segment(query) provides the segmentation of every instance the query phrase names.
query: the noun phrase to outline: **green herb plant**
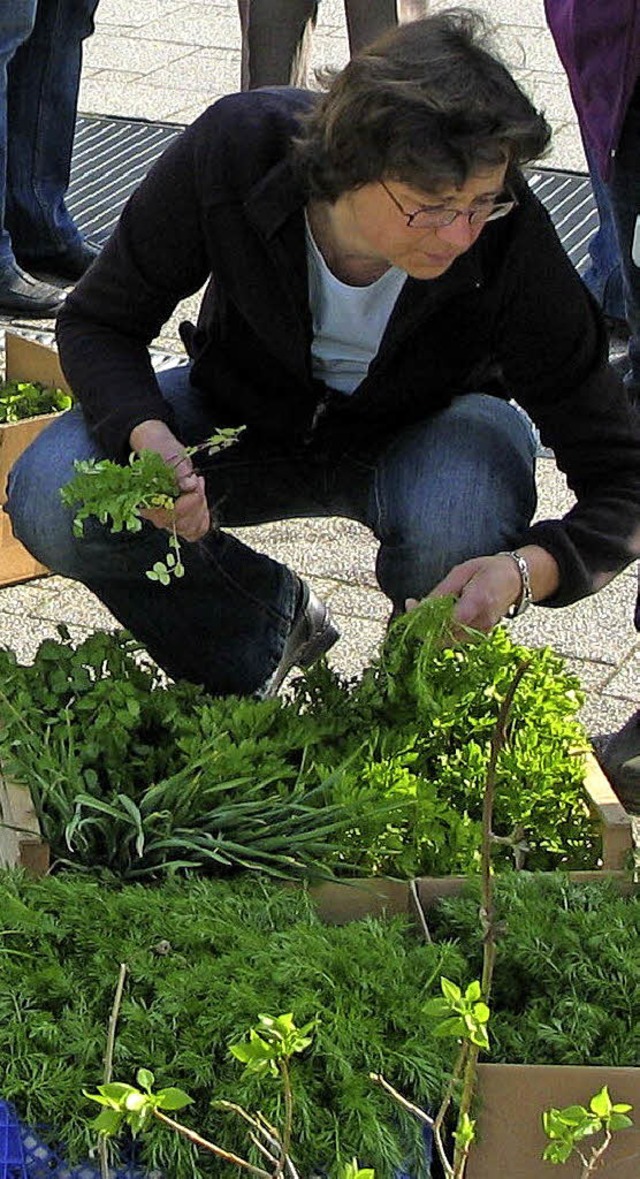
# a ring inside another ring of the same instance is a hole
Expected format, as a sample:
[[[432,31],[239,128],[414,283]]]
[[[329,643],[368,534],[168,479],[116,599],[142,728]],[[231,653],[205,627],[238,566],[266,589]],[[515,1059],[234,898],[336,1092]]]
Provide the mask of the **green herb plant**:
[[[18,874],[0,874],[0,1052],[3,1098],[16,1104],[26,1125],[46,1125],[63,1141],[69,1167],[81,1162],[95,1145],[81,1089],[114,1080],[134,1083],[140,1065],[152,1068],[158,1083],[151,1088],[181,1087],[194,1101],[183,1118],[189,1125],[257,1165],[261,1160],[244,1135],[246,1126],[235,1114],[212,1111],[211,1097],[222,1097],[249,1110],[259,1109],[272,1125],[284,1128],[283,1084],[247,1071],[229,1051],[229,1045],[245,1043],[259,1012],[292,1012],[298,1029],[317,1019],[311,1045],[293,1059],[291,1080],[295,1109],[295,1162],[305,1177],[318,1168],[335,1171],[357,1157],[384,1179],[403,1166],[417,1179],[425,1178],[421,1126],[408,1112],[392,1110],[388,1097],[368,1080],[370,1071],[380,1069],[425,1109],[437,1103],[447,1081],[451,1056],[448,1042],[423,1034],[422,1008],[441,974],[460,983],[467,970],[454,945],[434,945],[416,938],[406,916],[367,919],[336,927],[323,923],[306,888],[287,888],[255,874],[229,881],[201,877],[168,879],[153,885],[116,885],[112,880],[62,872],[36,881]],[[139,1157],[144,1170],[187,1179],[228,1174],[230,1168],[211,1156],[197,1155],[184,1137],[165,1131],[155,1116],[139,1139]],[[105,1024],[112,1005],[117,962],[127,962],[128,980],[123,995],[110,1077],[105,1077]]]
[[[86,518],[95,517],[115,534],[122,531],[136,532],[142,529],[144,511],[160,507],[171,513],[180,493],[176,467],[183,459],[204,451],[211,456],[236,443],[242,428],[221,428],[204,442],[184,449],[171,466],[157,452],[145,450],[130,455],[128,465],[122,465],[107,459],[78,460],[74,464],[76,475],[60,490],[63,505],[76,510],[73,525],[74,535],[82,537]],[[167,587],[172,578],[182,578],[185,573],[175,518],[172,513],[168,549],[165,558],[156,560],[145,576]]]
[[[73,397],[61,389],[47,386],[42,383],[12,380],[0,383],[0,423],[13,423],[45,414],[65,411],[73,405]]]
[[[494,833],[505,841],[494,844],[494,870],[553,868],[595,868],[601,851],[599,828],[584,806],[582,761],[573,751],[586,741],[575,715],[581,701],[577,683],[550,650],[528,651],[498,631],[456,649],[447,645],[446,630],[452,603],[434,600],[393,624],[379,659],[356,681],[344,681],[323,664],[293,683],[291,695],[272,700],[211,696],[188,682],[168,683],[129,636],[97,632],[75,647],[66,631],[40,645],[31,665],[19,664],[14,653],[0,650],[0,754],[5,771],[28,786],[54,862],[91,873],[105,868],[121,879],[153,879],[177,869],[226,873],[273,853],[283,876],[314,864],[341,875],[397,877],[478,873],[482,826],[482,796],[497,710],[519,663],[528,659],[530,668],[514,699],[510,737],[498,762]],[[432,634],[445,636],[418,677],[414,671],[422,642]],[[519,824],[525,839],[511,839]]]
[[[601,1165],[615,1132],[629,1128],[634,1124],[628,1115],[633,1107],[626,1103],[613,1103],[606,1085],[591,1098],[588,1107],[580,1105],[571,1105],[560,1109],[551,1107],[542,1114],[543,1129],[550,1141],[543,1153],[543,1159],[554,1164],[565,1164],[573,1154],[577,1154],[581,1164],[581,1179],[589,1179]],[[587,1152],[585,1139],[599,1134],[600,1140]]]
[[[446,1179],[464,1179],[469,1150],[475,1136],[475,1121],[470,1115],[480,1050],[489,1050],[488,1024],[490,1013],[488,1005],[495,955],[497,929],[494,910],[491,862],[493,802],[497,759],[506,740],[508,717],[517,686],[527,666],[522,663],[503,701],[492,738],[492,752],[485,787],[481,858],[482,868],[482,903],[480,913],[484,944],[482,982],[475,980],[464,989],[443,975],[440,979],[442,997],[426,1002],[424,1013],[439,1020],[435,1030],[436,1037],[455,1037],[460,1047],[440,1108],[435,1118],[409,1100],[380,1074],[370,1072],[370,1079],[382,1088],[399,1106],[430,1126]],[[117,1134],[124,1121],[135,1133],[144,1127],[151,1114],[202,1148],[263,1179],[287,1173],[293,1179],[300,1179],[290,1155],[293,1123],[293,1099],[289,1067],[290,1057],[309,1048],[314,1021],[298,1030],[290,1013],[277,1017],[260,1014],[258,1027],[251,1028],[248,1041],[231,1046],[231,1053],[255,1076],[280,1076],[284,1097],[284,1127],[282,1132],[237,1104],[221,1100],[213,1102],[215,1108],[231,1110],[251,1126],[253,1142],[275,1169],[265,1172],[169,1118],[165,1110],[183,1108],[190,1099],[173,1088],[152,1094],[153,1075],[145,1069],[138,1073],[139,1090],[123,1084],[102,1085],[96,1094],[84,1094],[106,1107],[93,1126],[102,1134]],[[443,1133],[444,1122],[455,1094],[459,1097],[452,1159],[448,1156]]]

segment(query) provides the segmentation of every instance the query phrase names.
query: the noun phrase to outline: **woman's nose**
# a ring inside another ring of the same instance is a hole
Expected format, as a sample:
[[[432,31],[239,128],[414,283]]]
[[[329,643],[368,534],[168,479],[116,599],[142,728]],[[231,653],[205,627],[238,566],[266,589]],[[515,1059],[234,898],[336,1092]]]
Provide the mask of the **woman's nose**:
[[[449,244],[455,246],[457,250],[462,251],[470,247],[476,239],[481,227],[475,226],[470,223],[468,215],[463,213],[455,218],[449,225],[439,227],[436,231],[438,237]]]

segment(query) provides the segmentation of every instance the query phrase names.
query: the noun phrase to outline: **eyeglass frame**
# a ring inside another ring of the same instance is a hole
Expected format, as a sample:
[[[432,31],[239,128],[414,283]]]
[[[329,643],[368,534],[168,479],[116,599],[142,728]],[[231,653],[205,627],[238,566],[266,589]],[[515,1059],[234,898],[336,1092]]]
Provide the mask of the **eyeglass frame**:
[[[493,203],[488,213],[482,208],[461,210],[443,208],[438,210],[423,206],[409,213],[383,180],[379,178],[378,182],[404,217],[408,228],[443,228],[453,224],[458,217],[466,217],[470,226],[481,224],[507,216],[511,212],[518,206],[518,201],[510,188],[505,189],[510,195],[511,200]],[[431,221],[428,225],[416,225],[414,220],[421,215],[431,213],[445,220]]]

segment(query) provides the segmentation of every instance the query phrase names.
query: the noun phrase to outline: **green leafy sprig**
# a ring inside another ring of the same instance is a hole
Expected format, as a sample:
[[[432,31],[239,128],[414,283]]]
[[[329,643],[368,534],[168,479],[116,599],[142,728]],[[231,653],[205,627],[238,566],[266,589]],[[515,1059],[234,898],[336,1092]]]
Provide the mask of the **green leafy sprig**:
[[[576,1104],[561,1108],[550,1108],[542,1114],[543,1129],[549,1140],[543,1154],[544,1160],[554,1164],[565,1164],[575,1152],[581,1163],[581,1179],[587,1179],[601,1166],[603,1157],[610,1145],[614,1133],[632,1127],[633,1121],[628,1115],[633,1107],[626,1103],[613,1103],[606,1085],[590,1099],[588,1107]],[[601,1135],[600,1140],[589,1148],[584,1140],[595,1135]]]
[[[60,491],[63,505],[75,510],[73,526],[74,536],[83,536],[85,520],[93,516],[113,533],[141,531],[143,524],[143,512],[159,507],[171,513],[171,529],[166,556],[156,561],[145,575],[151,580],[168,586],[173,578],[182,578],[185,572],[173,510],[180,491],[176,469],[180,461],[202,451],[212,455],[226,449],[237,441],[242,428],[225,428],[217,431],[202,444],[184,448],[173,466],[155,451],[145,449],[130,455],[128,465],[123,465],[108,459],[77,460],[74,464],[76,474]]]

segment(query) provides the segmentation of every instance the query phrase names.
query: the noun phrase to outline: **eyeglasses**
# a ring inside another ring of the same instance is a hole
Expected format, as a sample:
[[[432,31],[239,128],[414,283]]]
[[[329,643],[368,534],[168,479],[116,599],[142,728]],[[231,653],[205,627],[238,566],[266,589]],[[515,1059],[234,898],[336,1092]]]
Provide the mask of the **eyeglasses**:
[[[379,183],[398,209],[406,219],[406,223],[409,228],[435,228],[449,226],[459,217],[466,217],[470,225],[481,225],[488,221],[496,220],[505,216],[515,208],[518,203],[515,197],[507,201],[487,203],[484,207],[463,210],[422,207],[412,212],[408,212],[383,181],[379,179]]]

